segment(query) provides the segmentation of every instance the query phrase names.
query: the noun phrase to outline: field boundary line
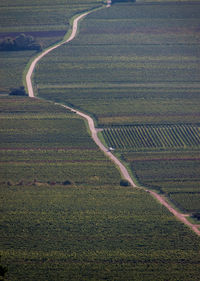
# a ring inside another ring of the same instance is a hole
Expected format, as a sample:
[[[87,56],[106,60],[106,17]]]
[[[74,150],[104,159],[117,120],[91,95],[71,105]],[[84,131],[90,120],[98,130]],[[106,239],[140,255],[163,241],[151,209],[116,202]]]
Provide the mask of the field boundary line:
[[[120,161],[116,156],[114,156],[110,150],[104,146],[98,136],[98,131],[95,127],[94,120],[88,115],[76,109],[63,104],[57,103],[53,103],[63,107],[75,113],[83,118],[87,121],[91,134],[92,138],[97,145],[109,158],[116,166],[120,170],[121,176],[125,179],[130,183],[132,187],[144,190],[157,200],[171,212],[175,217],[193,230],[196,234],[200,236],[200,231],[197,226],[189,222],[182,214],[178,212],[171,206],[165,201],[165,199],[155,192],[148,190],[144,187],[140,187],[135,184],[126,168]],[[32,75],[35,69],[37,63],[46,55],[52,51],[60,46],[73,40],[77,34],[79,21],[85,17],[89,14],[100,9],[104,8],[110,8],[110,4],[105,6],[88,11],[81,14],[72,18],[73,20],[71,29],[69,37],[66,35],[62,41],[48,48],[41,53],[30,61],[29,62],[23,74],[25,79],[25,83],[28,94],[30,98],[36,98],[34,92],[32,82]]]
[[[176,217],[181,221],[188,226],[199,236],[200,236],[200,229],[199,231],[200,225],[196,225],[191,223],[186,219],[187,215],[188,214],[182,214],[176,210],[168,203],[165,200],[162,196],[153,191],[148,190],[149,193],[155,198],[163,205]]]

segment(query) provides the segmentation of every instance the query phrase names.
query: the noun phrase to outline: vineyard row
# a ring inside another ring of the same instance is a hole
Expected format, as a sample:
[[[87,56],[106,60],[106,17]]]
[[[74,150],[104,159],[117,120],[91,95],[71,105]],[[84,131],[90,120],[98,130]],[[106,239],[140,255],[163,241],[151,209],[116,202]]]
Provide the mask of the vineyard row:
[[[124,149],[131,148],[179,148],[196,147],[200,146],[200,127],[196,125],[173,125],[151,126],[145,126],[130,126],[104,129],[103,133],[106,143],[110,146],[114,148]]]

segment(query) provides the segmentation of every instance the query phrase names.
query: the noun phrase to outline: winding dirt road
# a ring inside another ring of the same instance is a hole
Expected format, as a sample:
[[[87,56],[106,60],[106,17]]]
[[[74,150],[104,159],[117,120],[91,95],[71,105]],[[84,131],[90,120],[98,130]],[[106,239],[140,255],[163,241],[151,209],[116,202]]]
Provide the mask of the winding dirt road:
[[[126,168],[101,142],[97,134],[97,130],[95,127],[93,119],[90,116],[83,113],[68,106],[61,104],[57,104],[63,107],[74,112],[80,116],[87,120],[91,133],[92,137],[95,142],[99,147],[115,164],[119,169],[123,178],[129,181],[133,188],[139,188],[133,181]],[[27,72],[26,77],[26,83],[29,97],[35,97],[32,82],[32,75],[37,63],[46,55],[50,52],[62,45],[67,43],[73,40],[77,33],[78,25],[79,21],[89,14],[93,12],[94,10],[83,13],[73,20],[72,32],[70,36],[67,40],[61,42],[48,49],[43,52],[33,60]],[[155,198],[171,212],[175,217],[186,225],[190,227],[196,234],[200,236],[199,226],[194,225],[188,221],[184,215],[178,212],[171,206],[167,203],[163,197],[152,191],[146,190],[148,192]],[[110,7],[109,1],[106,8]]]

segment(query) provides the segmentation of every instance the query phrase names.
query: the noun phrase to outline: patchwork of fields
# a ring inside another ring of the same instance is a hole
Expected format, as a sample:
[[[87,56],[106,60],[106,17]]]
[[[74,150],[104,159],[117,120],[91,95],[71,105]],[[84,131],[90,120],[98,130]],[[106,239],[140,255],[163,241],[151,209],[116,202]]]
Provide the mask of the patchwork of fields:
[[[167,151],[169,152],[126,152],[122,153],[122,157],[126,162],[130,163],[133,173],[139,182],[151,189],[155,189],[169,197],[169,198],[182,212],[191,214],[198,212],[200,208],[199,197],[200,192],[199,188],[200,182],[200,176],[199,172],[200,168],[200,156],[198,151],[192,152],[191,151],[173,152]]]
[[[116,124],[139,124],[196,123],[199,119],[200,96],[199,49],[200,32],[198,27],[200,7],[199,3],[193,4],[188,3],[164,5],[144,4],[135,4],[113,5],[112,9],[104,9],[88,16],[81,24],[79,36],[69,44],[58,49],[44,58],[41,62],[35,77],[39,95],[45,98],[69,103],[87,112],[94,114],[99,126],[108,126]]]
[[[97,0],[96,1],[86,0],[59,0],[55,1],[49,0],[36,1],[14,0],[16,1],[8,0],[0,0],[0,40],[6,37],[14,38],[21,33],[34,36],[34,38],[40,42],[44,48],[62,39],[69,27],[69,21],[72,16],[83,11],[99,6],[101,1]],[[1,66],[0,71],[0,94],[8,93],[10,88],[14,87],[18,87],[22,85],[22,74],[26,65],[30,59],[35,53],[30,51],[10,52],[2,51],[0,55]]]
[[[85,129],[84,121],[80,120],[75,114],[68,113],[63,109],[39,100],[30,101],[22,98],[22,99],[3,98],[1,110],[6,114],[1,117],[1,135],[0,144],[1,148],[0,153],[1,159],[0,163],[1,167],[0,177],[1,183],[5,184],[9,181],[16,185],[21,182],[28,183],[32,183],[35,181],[41,183],[55,182],[62,183],[68,180],[76,185],[98,184],[102,185],[112,183],[104,178],[105,168],[109,171],[109,166],[112,167],[110,161],[106,159],[103,154],[99,152],[96,146]],[[117,172],[109,178],[116,178],[115,184],[119,183],[119,176]]]
[[[123,160],[130,164],[133,174],[140,184],[152,189],[153,188],[166,195],[181,211],[192,214],[200,211],[200,203],[199,199],[200,189],[200,157],[199,153],[200,137],[199,125],[152,125],[147,126],[141,125],[139,126],[120,126],[109,129],[103,129],[102,134],[107,144],[118,152]]]
[[[119,172],[113,165],[98,149],[86,131],[84,122],[75,115],[60,107],[38,99],[2,97],[1,101],[0,116],[2,124],[1,133],[1,148],[0,152],[1,160],[1,203],[3,216],[1,222],[1,249],[2,263],[8,266],[8,280],[72,280],[83,280],[83,276],[88,280],[99,280],[116,278],[116,280],[155,280],[159,274],[161,280],[194,280],[199,273],[199,238],[175,219],[172,215],[145,192],[141,190],[119,186],[120,178]]]
[[[86,129],[85,123],[75,114],[44,100],[3,96],[0,99],[1,136],[0,141],[0,173],[1,203],[3,216],[1,222],[1,263],[8,266],[7,280],[53,280],[145,280],[168,280],[197,281],[200,273],[199,238],[180,222],[145,191],[119,185],[121,178],[119,172],[99,150],[92,140]],[[199,138],[199,95],[200,91],[199,76],[199,2],[194,2],[159,4],[117,4],[110,8],[92,14],[82,22],[79,36],[69,44],[61,47],[44,57],[38,66],[34,75],[34,81],[40,97],[47,99],[72,105],[94,116],[108,146],[113,146],[117,154],[128,164],[138,182],[165,195],[182,211],[188,213],[196,213],[200,211],[199,198],[200,171]],[[34,32],[47,45],[58,40],[69,22],[69,18],[78,12],[100,5],[101,1],[57,0],[16,1],[2,0],[0,4],[2,14],[0,35],[10,32]],[[1,79],[1,93],[7,93],[9,88],[21,85],[21,73],[33,52],[0,52],[3,63]],[[60,36],[54,36],[56,30]]]
[[[81,25],[79,36],[68,45],[63,46],[53,53],[48,55],[40,64],[35,79],[38,89],[39,96],[55,101],[67,103],[91,114],[96,120],[98,126],[104,128],[102,134],[108,146],[114,147],[116,152],[123,160],[127,154],[134,152],[151,151],[153,158],[153,152],[169,152],[177,155],[177,159],[182,159],[182,153],[186,153],[190,161],[182,160],[177,162],[173,161],[168,163],[163,153],[162,166],[159,161],[147,162],[143,163],[141,159],[140,165],[132,159],[131,168],[141,184],[157,188],[163,191],[166,186],[165,172],[169,178],[168,168],[171,164],[171,174],[169,184],[178,190],[180,196],[185,197],[190,196],[195,204],[195,208],[187,208],[183,201],[179,202],[177,196],[167,191],[166,193],[183,211],[200,211],[200,204],[196,196],[199,191],[199,179],[192,180],[193,167],[198,171],[198,160],[190,155],[198,151],[200,142],[199,119],[200,98],[199,45],[200,40],[199,23],[200,3],[185,1],[180,3],[173,2],[167,3],[151,3],[147,4],[140,2],[134,4],[116,4],[109,9],[105,9],[89,15]],[[188,189],[185,193],[185,182],[180,180],[186,177]],[[149,179],[145,180],[145,170],[149,175]],[[195,193],[189,194],[195,186]],[[187,178],[188,170],[191,175]],[[155,172],[158,178],[154,179]],[[52,71],[52,65],[56,66]],[[178,186],[176,180],[180,181]]]
[[[158,150],[167,149],[189,149],[187,148],[198,149],[200,146],[200,125],[160,125],[154,126],[156,125],[146,126],[142,125],[140,126],[129,126],[119,127],[108,129],[104,129],[102,133],[105,139],[109,146],[118,149],[126,149],[135,150],[154,149]]]

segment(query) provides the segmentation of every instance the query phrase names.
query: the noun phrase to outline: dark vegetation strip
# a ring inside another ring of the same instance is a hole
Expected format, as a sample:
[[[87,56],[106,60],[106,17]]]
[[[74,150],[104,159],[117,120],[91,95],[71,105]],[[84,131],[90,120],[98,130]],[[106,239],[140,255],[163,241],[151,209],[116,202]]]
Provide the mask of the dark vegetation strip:
[[[46,31],[35,31],[23,32],[23,34],[27,35],[27,36],[29,35],[35,37],[55,37],[59,36],[59,37],[61,36],[62,37],[66,34],[66,30],[48,30]],[[0,38],[11,37],[16,37],[20,35],[21,33],[22,32],[0,32]]]

